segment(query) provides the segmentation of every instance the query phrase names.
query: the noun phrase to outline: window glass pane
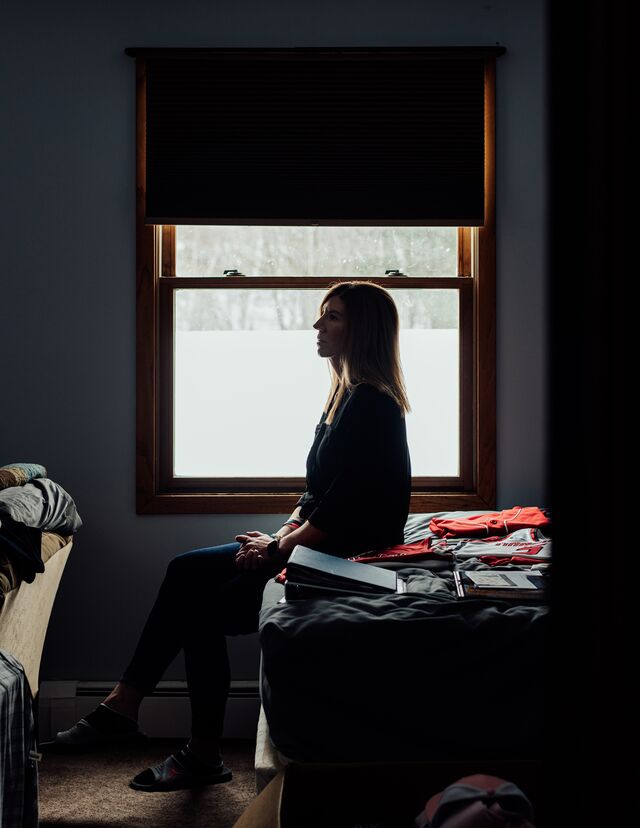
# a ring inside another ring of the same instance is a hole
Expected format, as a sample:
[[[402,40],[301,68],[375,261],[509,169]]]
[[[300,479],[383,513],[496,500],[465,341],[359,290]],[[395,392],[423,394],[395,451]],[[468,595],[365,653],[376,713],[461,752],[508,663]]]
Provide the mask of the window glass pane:
[[[317,356],[314,323],[324,290],[175,290],[174,469],[175,476],[238,477],[305,477],[305,460],[330,387],[328,360]],[[412,412],[406,417],[413,476],[451,476],[459,474],[459,337],[458,290],[393,289],[401,320],[401,354]]]
[[[320,227],[298,226],[188,226],[177,225],[176,229],[176,275],[180,277],[222,277],[225,270],[236,270],[246,276],[268,276],[382,277],[386,270],[398,270],[409,277],[458,276],[457,245],[458,232],[456,227]]]

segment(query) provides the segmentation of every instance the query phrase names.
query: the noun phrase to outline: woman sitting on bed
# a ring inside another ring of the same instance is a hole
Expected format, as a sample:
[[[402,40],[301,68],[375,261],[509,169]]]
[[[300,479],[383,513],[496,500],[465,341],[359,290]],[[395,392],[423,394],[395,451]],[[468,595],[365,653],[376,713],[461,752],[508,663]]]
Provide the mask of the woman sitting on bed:
[[[264,585],[281,570],[297,544],[345,557],[402,543],[409,506],[411,475],[404,416],[409,409],[399,357],[399,318],[393,299],[386,290],[370,282],[343,282],[331,287],[321,303],[320,317],[315,323],[318,355],[328,359],[332,378],[330,392],[307,459],[306,489],[290,518],[274,536],[254,530],[237,535],[234,543],[193,550],[173,558],[129,665],[106,700],[71,729],[57,734],[54,744],[61,749],[80,750],[91,745],[133,740],[140,736],[136,723],[141,699],[150,694],[179,651],[183,648],[192,713],[192,738],[182,750],[136,776],[130,785],[137,790],[162,791],[228,781],[232,774],[224,765],[219,750],[230,677],[225,636],[256,632]]]

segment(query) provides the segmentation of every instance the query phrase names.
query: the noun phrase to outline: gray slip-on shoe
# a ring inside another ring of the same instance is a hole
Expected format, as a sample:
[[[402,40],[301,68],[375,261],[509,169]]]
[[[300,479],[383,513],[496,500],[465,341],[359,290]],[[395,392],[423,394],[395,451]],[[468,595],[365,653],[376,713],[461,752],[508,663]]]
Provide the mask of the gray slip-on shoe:
[[[176,754],[172,754],[160,764],[147,769],[139,774],[128,785],[135,790],[151,792],[164,792],[188,789],[227,782],[232,779],[232,773],[221,760],[219,765],[206,767],[202,765],[197,769],[193,767],[193,760],[189,760],[189,750],[184,748]]]
[[[140,730],[124,733],[111,733],[98,730],[83,718],[68,730],[58,732],[52,741],[40,744],[40,751],[45,752],[82,752],[108,745],[129,744],[136,744],[149,738]]]

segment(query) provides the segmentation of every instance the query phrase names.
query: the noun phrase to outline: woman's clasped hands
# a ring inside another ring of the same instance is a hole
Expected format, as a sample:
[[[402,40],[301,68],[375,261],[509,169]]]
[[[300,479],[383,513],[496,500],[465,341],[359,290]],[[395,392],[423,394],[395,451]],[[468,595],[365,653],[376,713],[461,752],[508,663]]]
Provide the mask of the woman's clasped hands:
[[[241,549],[236,553],[235,560],[238,568],[247,570],[252,569],[257,569],[264,565],[270,558],[266,547],[273,541],[273,537],[258,531],[249,531],[244,534],[240,534],[235,537],[236,541],[241,543]]]

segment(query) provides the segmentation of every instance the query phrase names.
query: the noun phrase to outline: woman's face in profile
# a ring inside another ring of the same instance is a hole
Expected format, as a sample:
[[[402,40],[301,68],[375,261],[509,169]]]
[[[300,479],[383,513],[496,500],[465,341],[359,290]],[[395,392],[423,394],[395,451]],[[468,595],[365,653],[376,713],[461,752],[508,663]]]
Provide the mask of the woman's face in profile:
[[[347,322],[346,317],[346,309],[343,301],[339,297],[335,296],[329,299],[323,307],[323,313],[313,326],[318,332],[317,343],[317,351],[319,356],[327,358],[339,356],[343,350],[346,337]]]

